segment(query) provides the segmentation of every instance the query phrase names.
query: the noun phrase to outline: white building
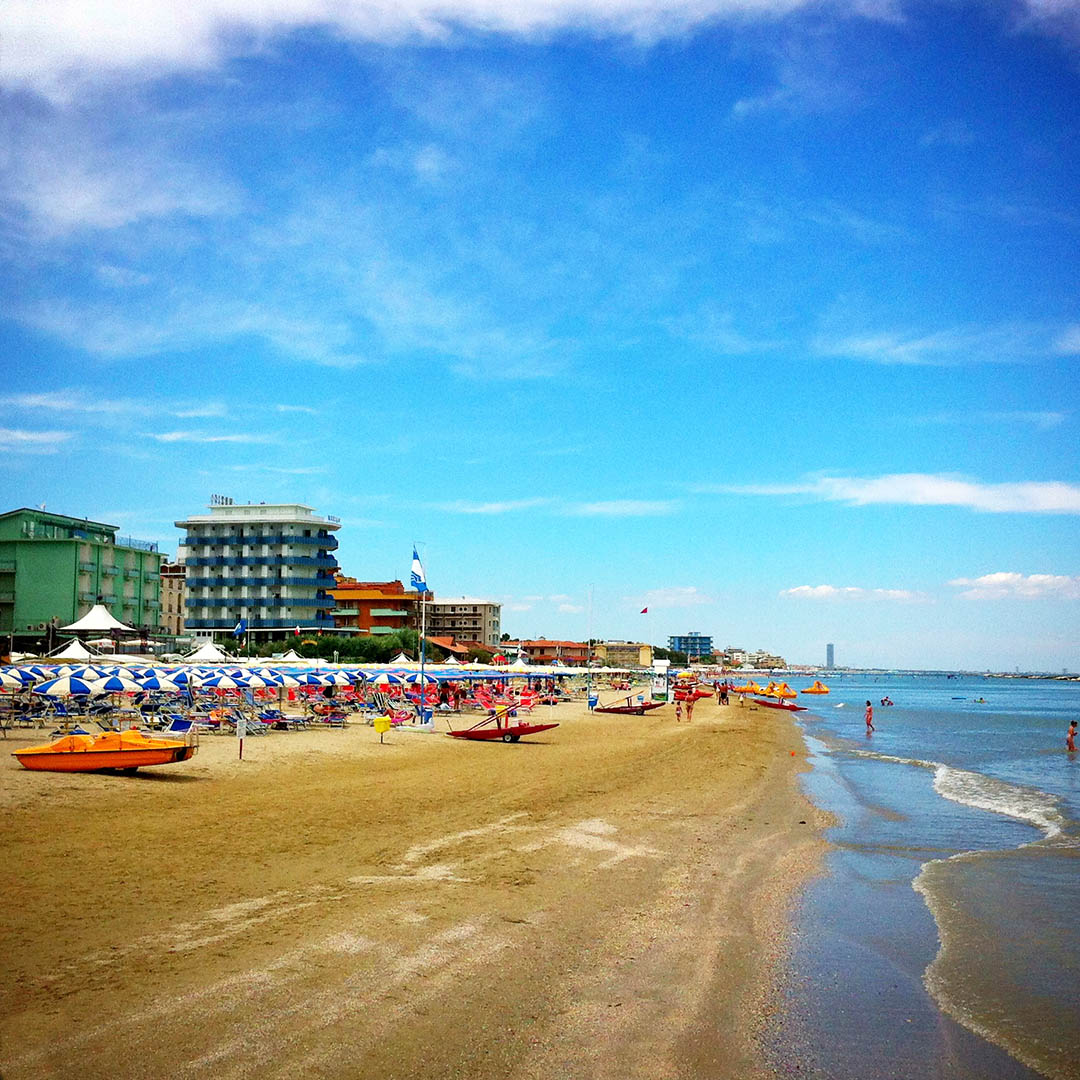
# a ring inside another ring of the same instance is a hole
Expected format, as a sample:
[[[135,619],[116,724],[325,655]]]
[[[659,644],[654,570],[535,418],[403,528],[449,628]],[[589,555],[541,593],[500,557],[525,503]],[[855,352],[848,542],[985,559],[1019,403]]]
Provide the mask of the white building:
[[[492,646],[498,645],[501,634],[501,604],[488,600],[463,597],[454,599],[431,601],[426,606],[427,633],[431,636],[453,637],[463,641],[478,641],[485,645]]]
[[[341,527],[338,518],[318,516],[312,508],[301,504],[237,504],[223,496],[214,497],[208,513],[174,523],[187,532],[179,553],[186,572],[185,630],[198,636],[229,635],[242,620],[253,635],[280,636],[299,627],[301,631],[332,629],[334,600],[329,591],[335,584],[336,558],[331,554],[339,545],[331,533]]]

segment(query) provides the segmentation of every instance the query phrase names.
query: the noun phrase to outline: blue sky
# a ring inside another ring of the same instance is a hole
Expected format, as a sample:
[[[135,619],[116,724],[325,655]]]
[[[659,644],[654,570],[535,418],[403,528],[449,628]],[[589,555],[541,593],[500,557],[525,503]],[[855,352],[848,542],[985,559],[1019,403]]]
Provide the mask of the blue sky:
[[[0,209],[3,501],[104,520],[175,550],[175,522],[222,492],[241,501],[301,501],[339,517],[343,570],[367,578],[406,576],[415,539],[436,594],[496,597],[511,634],[648,638],[699,629],[723,644],[777,650],[794,662],[823,662],[826,641],[852,666],[1080,669],[1080,484],[1076,372],[1080,356],[1080,6],[1076,3],[759,3],[754,0],[404,0],[189,0],[184,5],[108,0],[91,5],[14,0],[2,9]]]

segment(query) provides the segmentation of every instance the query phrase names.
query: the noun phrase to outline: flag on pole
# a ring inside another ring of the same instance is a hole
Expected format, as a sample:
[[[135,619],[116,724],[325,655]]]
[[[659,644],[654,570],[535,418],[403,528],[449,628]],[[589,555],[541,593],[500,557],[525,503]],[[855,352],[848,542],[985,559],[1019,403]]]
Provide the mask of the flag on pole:
[[[243,636],[246,633],[248,624],[246,619],[241,618],[234,627],[232,632],[233,636],[238,638]]]
[[[412,561],[410,587],[421,592],[428,592],[426,581],[426,574],[414,545]]]
[[[298,625],[294,627],[294,635],[298,637],[300,633],[300,629]]]
[[[641,610],[640,614],[644,614],[648,613],[648,607],[646,607]]]

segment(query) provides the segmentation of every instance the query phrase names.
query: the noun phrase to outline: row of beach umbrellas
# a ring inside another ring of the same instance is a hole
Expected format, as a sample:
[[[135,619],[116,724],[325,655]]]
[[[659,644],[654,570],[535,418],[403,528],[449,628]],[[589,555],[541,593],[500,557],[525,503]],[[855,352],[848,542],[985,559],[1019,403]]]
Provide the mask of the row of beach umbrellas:
[[[0,666],[0,688],[31,689],[34,693],[54,697],[82,697],[150,691],[173,692],[203,689],[249,689],[305,687],[337,687],[368,683],[375,686],[430,684],[466,677],[460,674],[384,670],[380,671],[255,667],[242,669],[233,667],[153,667],[141,668],[105,667],[94,665],[52,665],[37,664],[25,666]],[[506,677],[506,672],[490,671],[486,677]]]

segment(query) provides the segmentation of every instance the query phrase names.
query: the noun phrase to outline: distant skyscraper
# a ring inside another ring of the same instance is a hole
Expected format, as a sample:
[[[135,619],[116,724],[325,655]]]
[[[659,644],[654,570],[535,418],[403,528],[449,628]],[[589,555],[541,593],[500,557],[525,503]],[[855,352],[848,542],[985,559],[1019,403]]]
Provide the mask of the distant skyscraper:
[[[826,647],[826,668],[830,670],[834,668],[834,644],[830,643]]]

